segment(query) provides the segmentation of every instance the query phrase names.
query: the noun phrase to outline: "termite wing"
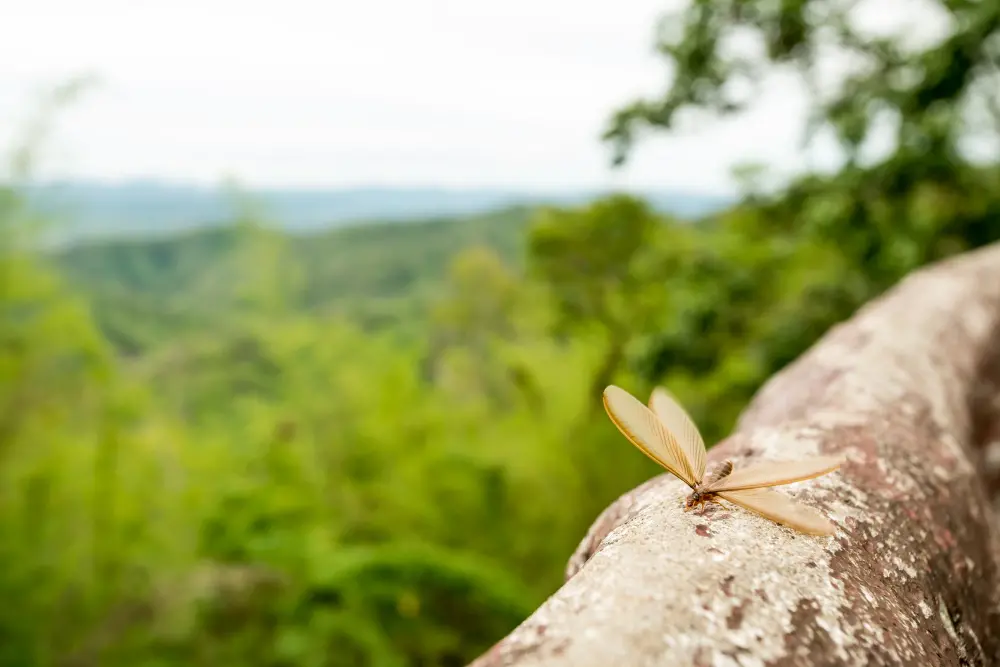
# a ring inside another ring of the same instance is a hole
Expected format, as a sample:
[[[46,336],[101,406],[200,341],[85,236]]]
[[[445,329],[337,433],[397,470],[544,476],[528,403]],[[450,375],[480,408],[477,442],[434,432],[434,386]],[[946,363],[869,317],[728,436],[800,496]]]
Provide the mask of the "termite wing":
[[[654,389],[648,407],[623,389],[612,385],[606,388],[603,395],[604,406],[612,422],[628,440],[650,458],[687,484],[693,490],[685,502],[685,510],[722,498],[776,522],[809,534],[828,535],[835,533],[835,526],[819,512],[769,488],[814,478],[836,471],[844,461],[842,456],[822,456],[793,461],[759,463],[745,468],[734,468],[730,461],[726,461],[706,479],[706,447],[697,426],[675,398],[663,388]]]

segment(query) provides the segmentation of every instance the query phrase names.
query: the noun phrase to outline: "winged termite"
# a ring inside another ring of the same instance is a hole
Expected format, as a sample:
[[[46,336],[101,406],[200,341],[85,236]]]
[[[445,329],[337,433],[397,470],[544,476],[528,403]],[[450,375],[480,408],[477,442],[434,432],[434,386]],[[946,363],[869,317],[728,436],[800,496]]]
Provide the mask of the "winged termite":
[[[605,389],[603,397],[604,406],[611,420],[625,437],[649,457],[686,483],[693,491],[685,500],[685,511],[722,498],[777,522],[807,533],[823,535],[833,534],[835,527],[821,513],[768,488],[814,478],[837,470],[844,460],[838,456],[823,456],[794,461],[760,463],[746,468],[735,469],[731,461],[724,461],[706,478],[706,448],[697,426],[678,402],[663,388],[654,389],[648,407],[620,387],[612,385]]]

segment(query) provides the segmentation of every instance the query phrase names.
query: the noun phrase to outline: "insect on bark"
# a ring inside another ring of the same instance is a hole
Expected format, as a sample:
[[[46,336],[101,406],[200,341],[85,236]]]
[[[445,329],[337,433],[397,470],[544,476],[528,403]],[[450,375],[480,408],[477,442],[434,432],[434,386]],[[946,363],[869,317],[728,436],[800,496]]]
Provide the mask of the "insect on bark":
[[[732,461],[725,461],[706,478],[706,448],[699,430],[685,410],[664,388],[653,390],[648,407],[623,389],[612,385],[605,389],[603,397],[604,406],[613,423],[628,440],[650,458],[686,483],[692,490],[685,500],[685,511],[724,499],[776,522],[809,534],[828,535],[835,533],[835,526],[819,512],[769,488],[814,478],[837,470],[843,462],[842,456],[819,456],[796,461],[767,462],[735,470]]]

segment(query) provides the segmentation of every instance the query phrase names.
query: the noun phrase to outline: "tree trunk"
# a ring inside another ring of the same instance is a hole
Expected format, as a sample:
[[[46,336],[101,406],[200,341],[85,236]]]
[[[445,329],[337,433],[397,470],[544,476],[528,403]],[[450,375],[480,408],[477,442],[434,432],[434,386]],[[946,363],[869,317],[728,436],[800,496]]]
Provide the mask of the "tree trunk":
[[[800,534],[736,507],[714,507],[701,516],[680,510],[686,487],[670,475],[659,476],[619,498],[599,517],[570,561],[566,584],[519,627],[474,663],[474,667],[518,666],[629,667],[689,665],[1000,665],[1000,596],[998,592],[998,545],[991,494],[1000,485],[995,471],[1000,432],[1000,244],[918,271],[842,324],[764,386],[745,411],[732,435],[710,451],[709,462],[731,458],[737,464],[841,452],[849,459],[839,472],[779,490],[823,511],[837,526],[837,534],[826,538]]]

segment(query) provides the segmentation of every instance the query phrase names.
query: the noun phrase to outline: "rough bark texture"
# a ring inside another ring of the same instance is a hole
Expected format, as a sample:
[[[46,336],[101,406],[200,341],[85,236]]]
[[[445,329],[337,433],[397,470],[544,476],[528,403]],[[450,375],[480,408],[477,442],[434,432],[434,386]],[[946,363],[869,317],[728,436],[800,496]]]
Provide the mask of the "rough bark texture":
[[[1000,607],[997,536],[991,498],[1000,482],[1000,246],[992,246],[917,272],[830,332],[808,352],[765,385],[742,416],[733,434],[709,452],[709,465],[731,457],[736,464],[842,451],[849,460],[839,472],[780,490],[825,512],[838,527],[835,537],[804,536],[738,508],[711,507],[704,516],[680,511],[686,486],[668,474],[653,479],[618,499],[599,517],[570,561],[566,584],[506,638],[472,664],[476,667],[518,666],[635,667],[658,665],[737,666],[778,665],[1000,665]]]

